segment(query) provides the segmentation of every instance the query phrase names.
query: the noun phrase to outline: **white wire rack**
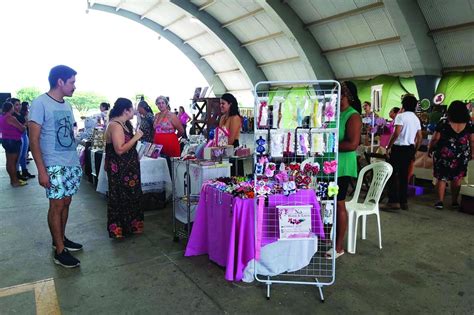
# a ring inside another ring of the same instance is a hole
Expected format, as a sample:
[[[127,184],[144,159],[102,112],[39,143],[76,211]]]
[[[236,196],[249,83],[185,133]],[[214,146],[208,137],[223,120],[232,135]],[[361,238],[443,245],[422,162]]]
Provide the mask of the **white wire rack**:
[[[255,105],[255,139],[256,143],[255,162],[255,240],[256,258],[254,262],[254,275],[256,280],[265,284],[267,288],[266,298],[270,298],[271,284],[313,285],[319,289],[321,300],[324,301],[322,288],[335,282],[335,249],[336,213],[337,175],[339,115],[340,101],[340,84],[336,81],[327,81],[270,81],[260,82],[254,87]],[[284,188],[282,194],[265,194],[262,188],[269,183]],[[258,88],[274,85],[289,87],[288,92],[262,91]],[[293,191],[295,185],[301,188]],[[307,176],[312,180],[309,184]],[[330,251],[330,259],[326,253]]]

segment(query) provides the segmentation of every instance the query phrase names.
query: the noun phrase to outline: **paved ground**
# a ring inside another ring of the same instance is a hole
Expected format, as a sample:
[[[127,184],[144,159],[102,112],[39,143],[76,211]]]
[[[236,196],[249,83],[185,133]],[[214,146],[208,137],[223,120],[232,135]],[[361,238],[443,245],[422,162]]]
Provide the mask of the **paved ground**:
[[[4,154],[2,150],[0,159],[0,289],[52,278],[52,280],[0,291],[0,314],[35,314],[35,306],[52,313],[57,306],[63,314],[107,314],[205,313],[209,314],[230,313],[308,314],[313,313],[443,313],[474,314],[474,217],[448,209],[439,212],[431,208],[435,196],[431,193],[410,201],[410,211],[382,212],[383,251],[378,249],[374,218],[368,220],[368,240],[358,242],[356,255],[345,254],[337,261],[335,285],[324,289],[326,302],[321,304],[316,288],[307,286],[274,285],[270,302],[265,299],[265,287],[256,283],[249,284],[225,282],[223,269],[208,260],[207,256],[183,258],[184,243],[172,243],[170,208],[146,213],[145,234],[122,241],[110,240],[106,232],[106,200],[96,193],[89,182],[84,180],[79,193],[73,200],[67,233],[70,238],[83,243],[86,249],[77,255],[83,264],[75,270],[66,270],[53,264],[50,238],[46,222],[47,204],[42,188],[33,179],[28,186],[14,189],[9,186],[4,164]]]

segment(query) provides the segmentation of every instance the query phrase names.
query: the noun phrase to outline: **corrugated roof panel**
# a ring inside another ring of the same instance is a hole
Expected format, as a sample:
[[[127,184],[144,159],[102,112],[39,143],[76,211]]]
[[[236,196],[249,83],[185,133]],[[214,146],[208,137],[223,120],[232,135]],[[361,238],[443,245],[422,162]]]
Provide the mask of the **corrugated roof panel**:
[[[217,54],[211,57],[207,57],[206,60],[213,69],[217,72],[225,71],[230,69],[234,69],[238,68],[238,66],[235,62],[233,56],[232,58],[229,54],[223,53],[221,54]]]
[[[168,2],[161,2],[160,5],[151,12],[150,13],[149,18],[153,19],[163,26],[165,26],[174,21],[181,16],[186,14],[183,10],[174,5],[173,5]]]
[[[391,22],[391,21],[385,8],[380,8],[378,9],[372,10],[362,13],[362,15],[369,27],[374,39],[378,40],[381,39],[397,36],[398,34]]]
[[[212,35],[212,34],[209,33],[202,35],[192,40],[190,40],[188,44],[192,46],[196,51],[202,55],[208,52],[218,51],[216,50],[222,49],[221,43]]]
[[[471,22],[473,21],[474,11],[474,1],[470,0],[452,0],[448,1],[432,0],[418,0],[418,4],[424,15],[430,29],[436,29],[449,26]]]
[[[367,62],[366,57],[366,52],[362,49],[355,49],[357,50],[353,50],[346,52],[342,52],[342,54],[345,54],[346,58],[348,61],[353,72],[357,75],[366,75],[369,73],[374,73],[369,69],[374,67],[371,64],[371,62]],[[379,62],[380,62],[380,58],[379,60],[375,60]],[[384,62],[383,59],[382,57],[382,62]]]
[[[437,33],[433,35],[434,40],[438,50],[443,67],[449,67],[470,66],[474,65],[474,31],[472,28],[455,32],[443,33]]]
[[[227,28],[238,38],[240,42],[245,42],[272,34],[265,28],[255,19],[246,19],[244,23],[236,23],[231,25]]]
[[[305,67],[303,66],[301,62],[296,62],[292,63],[288,63],[270,66],[264,67],[262,69],[269,80],[274,81],[283,81],[306,80],[311,80],[312,78]]]
[[[350,34],[354,41],[350,43],[346,43],[344,46],[367,42],[375,39],[372,31],[367,21],[363,15],[356,15],[354,16],[350,16],[338,22],[334,22],[329,25],[336,27],[341,24],[345,24],[346,28]]]
[[[281,31],[280,27],[269,15],[264,13],[260,13],[249,19],[251,19],[256,20],[260,25],[260,27],[264,28],[270,33],[276,33]],[[246,19],[243,23],[244,24],[246,23]]]
[[[156,4],[156,1],[152,0],[144,0],[142,1],[125,1],[121,4],[121,8],[135,13],[140,15],[151,7],[155,4]],[[115,1],[114,7],[115,6],[121,1]]]
[[[343,47],[355,44],[355,39],[346,23],[342,22],[338,22],[340,23],[332,23],[328,24],[328,28],[330,29],[332,34],[336,37],[338,43],[338,47],[331,47],[331,49]],[[324,41],[324,35],[318,40]]]
[[[233,73],[227,73],[219,75],[220,78],[228,90],[237,90],[250,88],[248,79],[241,73],[235,72],[231,72]]]
[[[309,28],[313,36],[317,41],[319,45],[323,51],[328,50],[335,47],[340,47],[340,45],[337,38],[331,30],[331,29],[327,24],[323,24],[323,25],[316,27]]]
[[[240,16],[242,16],[250,12],[257,10],[260,6],[254,1],[238,1],[232,0],[230,1],[218,1],[213,5],[207,8],[206,11],[223,24]]]
[[[326,56],[335,74],[336,78],[345,78],[354,77],[355,75],[353,71],[352,70],[351,66],[346,57],[345,54],[330,54]]]
[[[311,3],[313,1],[309,0],[288,0],[288,4],[304,23],[309,23],[315,20],[317,20],[321,19],[321,16]]]
[[[402,43],[391,43],[389,44],[380,45],[380,48],[384,57],[389,73],[395,73],[412,71],[410,63],[406,54],[406,52]]]
[[[268,40],[263,42],[257,43],[253,45],[247,46],[247,48],[254,57],[258,63],[262,63],[271,61],[276,60],[287,58],[284,51],[282,50],[277,41],[273,40]]]
[[[180,37],[184,40],[191,38],[200,34],[204,32],[207,32],[205,28],[201,26],[201,24],[195,22],[191,22],[191,18],[186,16],[183,18],[169,26],[169,30],[174,33]]]

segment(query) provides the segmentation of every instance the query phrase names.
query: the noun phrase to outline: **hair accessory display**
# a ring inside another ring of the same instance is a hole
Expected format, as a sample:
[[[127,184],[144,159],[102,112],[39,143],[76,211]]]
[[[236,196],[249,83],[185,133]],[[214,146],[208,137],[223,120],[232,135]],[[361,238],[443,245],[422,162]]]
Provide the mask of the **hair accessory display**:
[[[326,152],[331,152],[331,153],[335,152],[335,143],[336,145],[335,138],[335,134],[331,133],[327,134],[326,135]]]
[[[284,137],[284,133],[280,132],[282,131],[273,130],[272,129],[271,134],[270,151],[272,156],[275,157],[282,157],[283,155]]]
[[[275,174],[276,168],[276,164],[272,162],[266,164],[265,172],[265,176],[268,177],[273,177]]]
[[[330,122],[335,121],[336,108],[337,100],[337,95],[333,94],[332,94],[330,102],[326,102],[326,107],[324,111],[325,120],[326,122]]]
[[[267,127],[268,113],[268,106],[267,101],[261,101],[260,104],[258,118],[257,123],[257,127],[260,128],[265,128]]]
[[[328,194],[328,187],[329,183],[325,182],[319,182],[316,191],[316,195],[321,199],[326,199]]]
[[[337,161],[335,160],[331,161],[326,161],[324,162],[323,171],[325,174],[329,174],[334,173],[337,171]]]
[[[257,146],[256,147],[255,151],[259,154],[263,154],[265,152],[265,148],[264,146],[266,142],[261,135],[256,141]]]
[[[306,163],[303,168],[303,171],[306,175],[310,176],[314,176],[318,174],[320,170],[320,164],[317,162],[313,162],[315,163]]]
[[[325,153],[325,147],[324,134],[320,133],[313,133],[311,137],[311,152],[316,154],[321,155]]]
[[[339,189],[338,185],[334,182],[330,182],[328,188],[328,196],[331,197],[332,197],[338,194],[338,189]]]
[[[309,138],[307,133],[303,133],[298,135],[298,151],[297,149],[299,155],[306,155],[308,152],[309,141],[308,137]]]
[[[296,185],[294,181],[288,181],[283,183],[283,191],[285,196],[290,196],[288,195],[292,194],[296,193]]]
[[[257,195],[262,196],[264,196],[270,194],[272,189],[266,184],[268,183],[262,180],[261,180],[256,183],[256,191]]]

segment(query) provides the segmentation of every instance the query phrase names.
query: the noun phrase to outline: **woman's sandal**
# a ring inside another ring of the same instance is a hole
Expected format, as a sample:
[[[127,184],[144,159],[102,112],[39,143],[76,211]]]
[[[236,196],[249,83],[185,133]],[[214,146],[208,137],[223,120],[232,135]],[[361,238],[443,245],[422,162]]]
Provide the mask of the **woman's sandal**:
[[[10,185],[14,187],[19,187],[24,186],[28,184],[26,181],[20,180],[17,182],[19,183],[13,184]]]
[[[332,259],[333,254],[334,250],[332,249],[328,250],[325,254],[325,258],[328,259]],[[336,254],[335,259],[336,259],[343,255],[346,252],[343,250],[340,252],[336,252]]]

